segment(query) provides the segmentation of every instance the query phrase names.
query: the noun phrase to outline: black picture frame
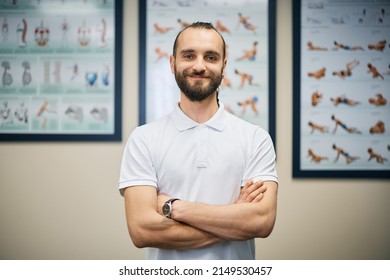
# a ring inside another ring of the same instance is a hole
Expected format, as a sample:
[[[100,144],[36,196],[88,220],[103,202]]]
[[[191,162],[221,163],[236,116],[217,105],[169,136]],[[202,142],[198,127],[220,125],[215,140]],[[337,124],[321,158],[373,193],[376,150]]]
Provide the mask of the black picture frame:
[[[103,39],[103,34],[99,40],[107,42],[111,44],[108,51],[100,51],[100,53],[104,53],[108,58],[110,69],[107,68],[107,79],[111,80],[106,85],[110,84],[111,90],[107,94],[112,95],[106,100],[97,100],[96,104],[105,106],[108,99],[108,129],[93,129],[91,124],[87,128],[76,131],[30,131],[4,132],[0,130],[0,142],[25,142],[29,141],[34,142],[47,141],[51,142],[66,141],[122,141],[122,50],[123,0],[114,0],[91,3],[78,1],[76,5],[95,5],[93,9],[89,9],[86,18],[91,19],[100,20],[101,26],[92,25],[86,32],[91,33],[95,32],[95,35],[91,35],[91,42],[97,42],[97,31],[111,33]],[[28,10],[32,12],[26,14],[35,18],[45,18],[45,12],[43,7],[33,6],[38,4],[32,4],[26,1],[15,1],[16,4],[4,3],[2,7],[3,13],[3,20],[6,20],[8,11],[15,9]],[[81,57],[90,55],[89,61],[99,62],[99,50],[95,50],[96,55],[92,55],[80,48],[74,51],[65,51],[57,56],[71,56],[73,52],[78,54]],[[72,35],[71,40],[75,40],[75,36],[80,36],[81,31],[80,27],[76,27],[70,19],[68,22]],[[78,17],[79,14],[66,11],[58,7],[58,18],[63,13],[73,19]],[[36,49],[28,51],[16,50],[24,54],[38,55],[45,52]],[[84,92],[85,103],[91,102],[89,109],[92,107],[92,101],[87,101],[94,97],[86,97]],[[3,52],[0,56],[15,56],[15,53],[8,54]],[[88,75],[84,72],[79,74],[84,79]],[[29,27],[30,38],[34,31]],[[92,111],[88,111],[84,116],[87,114],[93,115]],[[99,91],[95,91],[95,97],[99,95]],[[49,55],[57,52],[52,50]],[[102,13],[94,16],[98,12]],[[107,14],[107,18],[102,17]],[[81,16],[78,20],[82,21]],[[30,120],[33,116],[34,115],[30,115]],[[32,41],[28,44],[33,44]],[[70,3],[67,5],[74,5]],[[100,74],[99,78],[103,76]]]
[[[268,52],[268,61],[267,70],[268,74],[267,79],[268,90],[267,97],[268,101],[267,108],[268,112],[267,117],[267,129],[275,145],[276,143],[276,1],[266,0],[268,1],[260,1],[266,3],[267,7],[266,11],[268,20],[267,32],[268,32],[267,44]],[[153,120],[148,120],[147,115],[149,109],[148,98],[148,90],[147,79],[148,71],[147,67],[148,51],[148,29],[150,33],[150,26],[148,26],[148,1],[139,1],[139,126]],[[229,58],[228,60],[228,68],[232,67]],[[171,41],[171,45],[173,45],[173,38]],[[198,18],[203,18],[200,14]],[[158,7],[154,7],[154,9],[158,9]],[[164,3],[168,3],[166,0]]]
[[[326,2],[293,0],[293,171],[293,178],[359,178],[382,179],[390,178],[390,139],[388,131],[374,132],[366,123],[373,124],[373,119],[389,120],[390,112],[389,105],[376,107],[370,104],[368,94],[373,96],[376,91],[384,91],[389,94],[390,77],[385,75],[383,79],[373,79],[365,67],[372,61],[376,62],[384,73],[384,64],[388,60],[390,52],[388,27],[389,16],[381,16],[381,7],[385,6],[390,11],[390,4],[366,3],[355,4],[343,1]],[[358,61],[353,71],[344,77],[345,72],[338,72],[336,66],[344,64],[350,61]],[[380,51],[376,51],[368,45],[379,41],[384,36],[388,44]],[[309,121],[317,117],[321,121],[323,132],[309,128]],[[354,103],[343,99],[344,104],[337,105],[336,95],[343,94],[343,89],[347,96],[359,101]],[[315,78],[310,70],[319,69],[321,64],[326,69],[319,78]],[[370,156],[369,148],[381,151],[380,160]],[[341,116],[348,120],[348,126],[342,123],[337,124],[335,116]],[[308,155],[311,144],[324,154],[314,154]],[[308,100],[315,93],[320,93],[320,103]],[[342,38],[349,47],[339,43]],[[319,156],[319,162],[314,161],[314,156]],[[357,126],[360,130],[354,130],[353,126]],[[342,153],[337,151],[342,146]],[[388,20],[384,24],[383,19]],[[309,40],[312,44],[309,48]],[[387,101],[390,96],[386,95]]]

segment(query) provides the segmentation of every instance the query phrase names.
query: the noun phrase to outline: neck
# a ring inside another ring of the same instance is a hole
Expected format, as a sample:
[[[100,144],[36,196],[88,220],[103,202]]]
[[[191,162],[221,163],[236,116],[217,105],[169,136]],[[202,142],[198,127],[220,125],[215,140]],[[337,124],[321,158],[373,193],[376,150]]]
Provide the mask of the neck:
[[[193,120],[198,123],[204,123],[211,119],[218,110],[218,106],[215,93],[206,99],[201,101],[191,101],[181,92],[181,99],[179,103],[179,106],[184,113]]]

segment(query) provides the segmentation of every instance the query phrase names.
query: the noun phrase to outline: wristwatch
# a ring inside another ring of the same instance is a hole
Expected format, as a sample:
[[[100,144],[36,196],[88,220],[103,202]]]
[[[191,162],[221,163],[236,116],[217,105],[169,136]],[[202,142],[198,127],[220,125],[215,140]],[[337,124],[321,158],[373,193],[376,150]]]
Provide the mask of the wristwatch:
[[[162,213],[165,217],[170,218],[171,218],[171,214],[173,209],[172,208],[172,203],[177,200],[180,200],[177,198],[172,198],[165,202],[163,206],[162,207]]]

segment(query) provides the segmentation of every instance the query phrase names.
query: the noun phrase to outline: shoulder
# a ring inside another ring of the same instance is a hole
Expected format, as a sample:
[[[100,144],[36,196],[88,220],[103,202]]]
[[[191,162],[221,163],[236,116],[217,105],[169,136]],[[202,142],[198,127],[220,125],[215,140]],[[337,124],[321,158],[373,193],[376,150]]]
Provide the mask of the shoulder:
[[[170,123],[170,117],[171,116],[167,115],[157,120],[139,126],[134,129],[130,137],[139,137],[142,135],[146,137],[151,137],[154,135],[159,135],[159,133],[167,127]]]
[[[250,134],[255,135],[265,136],[269,136],[268,132],[262,127],[249,122],[238,117],[228,112],[226,112],[228,123],[229,126],[233,129],[239,133],[240,132],[245,134],[246,135]]]

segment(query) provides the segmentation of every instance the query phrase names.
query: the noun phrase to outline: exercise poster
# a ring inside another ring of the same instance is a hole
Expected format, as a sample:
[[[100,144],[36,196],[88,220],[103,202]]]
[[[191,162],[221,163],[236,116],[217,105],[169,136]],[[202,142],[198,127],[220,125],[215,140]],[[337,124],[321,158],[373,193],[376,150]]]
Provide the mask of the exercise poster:
[[[22,135],[36,134],[47,135],[111,135],[115,133],[115,95],[114,90],[115,76],[114,54],[115,40],[114,1],[36,0],[0,1],[0,22],[1,26],[0,43],[1,82],[0,87],[0,137],[7,134]]]
[[[325,0],[321,1],[302,0],[300,13],[300,54],[295,53],[300,59],[300,90],[293,96],[301,101],[294,109],[300,109],[299,124],[300,128],[299,141],[300,149],[299,160],[299,169],[305,171],[340,171],[339,176],[345,171],[357,171],[349,174],[359,176],[359,172],[366,171],[366,175],[375,174],[371,171],[387,171],[388,178],[390,169],[390,1]]]

